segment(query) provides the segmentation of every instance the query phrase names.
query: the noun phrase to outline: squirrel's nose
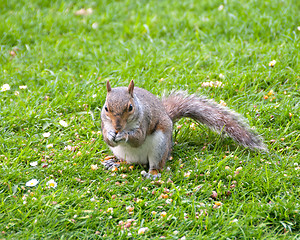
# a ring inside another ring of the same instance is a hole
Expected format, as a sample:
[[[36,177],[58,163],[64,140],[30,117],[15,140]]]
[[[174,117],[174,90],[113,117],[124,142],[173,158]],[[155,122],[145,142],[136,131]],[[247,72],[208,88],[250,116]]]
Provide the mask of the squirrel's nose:
[[[117,133],[122,130],[122,126],[121,121],[120,119],[116,119],[114,123],[114,127],[116,132]]]
[[[116,125],[115,128],[117,134],[122,128],[122,126],[120,125]]]

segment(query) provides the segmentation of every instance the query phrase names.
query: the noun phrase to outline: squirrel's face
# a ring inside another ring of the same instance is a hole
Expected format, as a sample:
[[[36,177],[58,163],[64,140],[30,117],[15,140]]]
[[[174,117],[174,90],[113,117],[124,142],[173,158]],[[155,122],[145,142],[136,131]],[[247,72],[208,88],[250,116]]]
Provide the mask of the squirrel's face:
[[[107,95],[105,104],[102,110],[102,118],[109,121],[112,126],[115,130],[116,133],[123,131],[129,123],[130,124],[135,118],[134,116],[135,112],[135,104],[133,92],[134,85],[132,80],[127,90],[125,87],[111,88],[108,81],[107,83]]]
[[[115,94],[110,93],[107,96],[106,102],[103,108],[103,114],[104,112],[106,118],[109,119],[116,132],[117,133],[125,129],[126,126],[128,122],[130,122],[135,111],[135,106],[134,102],[132,98],[127,99],[117,93]]]

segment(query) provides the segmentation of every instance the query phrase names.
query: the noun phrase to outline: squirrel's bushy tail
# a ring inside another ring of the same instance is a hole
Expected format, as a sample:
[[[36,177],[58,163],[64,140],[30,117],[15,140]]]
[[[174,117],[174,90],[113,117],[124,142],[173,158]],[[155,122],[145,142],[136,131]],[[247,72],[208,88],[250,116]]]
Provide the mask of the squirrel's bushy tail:
[[[197,121],[206,125],[210,128],[220,133],[224,132],[229,136],[242,145],[249,148],[253,149],[257,149],[267,151],[267,149],[263,142],[261,137],[252,130],[248,126],[240,115],[227,108],[222,106],[211,100],[201,96],[192,95],[188,95],[184,93],[180,92],[174,92],[167,97],[163,99],[163,103],[166,109],[168,114],[174,123],[178,120],[183,117],[191,118]]]

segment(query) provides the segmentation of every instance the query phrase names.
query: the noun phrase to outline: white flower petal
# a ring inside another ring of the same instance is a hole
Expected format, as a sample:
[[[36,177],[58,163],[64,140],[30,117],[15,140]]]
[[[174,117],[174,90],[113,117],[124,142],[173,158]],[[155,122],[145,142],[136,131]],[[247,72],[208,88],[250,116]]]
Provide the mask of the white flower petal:
[[[43,136],[43,137],[47,138],[50,137],[51,133],[50,132],[47,132],[42,134]]]
[[[220,5],[218,8],[219,11],[222,11],[224,9],[224,5]]]
[[[60,120],[59,123],[61,126],[66,127],[68,126],[68,123],[66,121],[62,120]]]
[[[92,28],[95,29],[97,29],[99,26],[100,25],[96,22],[92,24]]]
[[[272,60],[269,64],[270,67],[274,67],[276,63],[276,60]]]
[[[34,167],[38,165],[38,162],[36,161],[32,162],[30,162],[30,166],[33,166]]]
[[[50,180],[45,184],[49,187],[56,188],[57,187],[57,183],[52,179]]]
[[[4,84],[1,88],[0,92],[1,91],[2,92],[10,90],[10,88],[9,84]]]
[[[26,186],[31,187],[33,187],[37,185],[39,181],[37,179],[33,179],[31,180],[27,182],[26,181]]]
[[[225,77],[221,72],[219,75],[220,80],[221,79],[225,79]]]
[[[142,227],[144,228],[140,228],[138,231],[139,236],[140,234],[144,234],[145,232],[149,230],[149,228],[147,227]]]

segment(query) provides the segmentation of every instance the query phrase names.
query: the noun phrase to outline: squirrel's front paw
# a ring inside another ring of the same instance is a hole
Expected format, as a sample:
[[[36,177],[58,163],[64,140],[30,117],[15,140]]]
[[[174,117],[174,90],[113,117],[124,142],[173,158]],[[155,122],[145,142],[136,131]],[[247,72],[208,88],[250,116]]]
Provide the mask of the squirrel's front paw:
[[[120,164],[115,162],[115,161],[114,159],[110,159],[108,160],[107,160],[103,162],[102,163],[106,169],[110,170],[115,167],[119,168],[120,166]]]
[[[111,142],[115,142],[116,134],[118,134],[114,131],[108,131],[107,134],[107,139]]]
[[[114,141],[116,142],[127,141],[128,134],[127,133],[123,131],[124,132],[120,132],[116,134]]]

